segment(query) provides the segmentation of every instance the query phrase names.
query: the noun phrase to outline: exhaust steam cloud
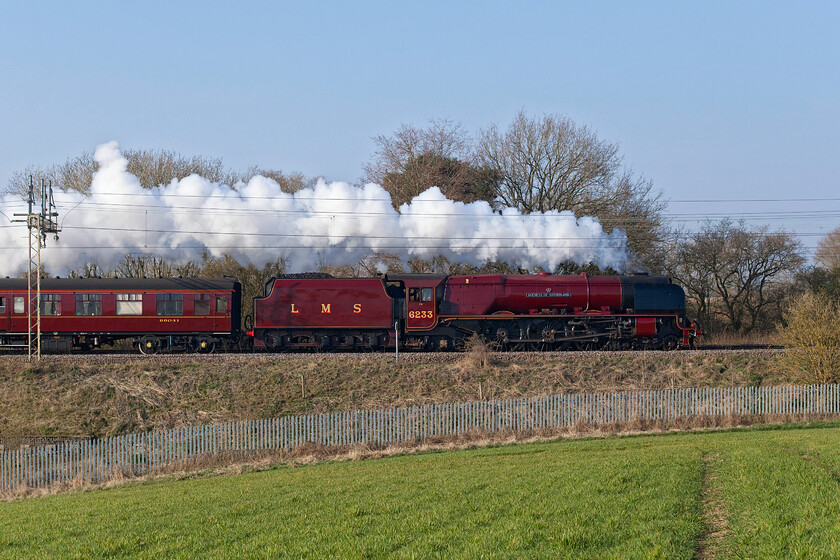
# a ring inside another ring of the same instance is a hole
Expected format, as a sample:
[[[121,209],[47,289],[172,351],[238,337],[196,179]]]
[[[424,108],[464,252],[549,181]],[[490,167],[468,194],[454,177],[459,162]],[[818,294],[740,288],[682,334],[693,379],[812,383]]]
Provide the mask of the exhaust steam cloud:
[[[428,189],[395,212],[388,193],[376,183],[357,187],[344,182],[318,182],[315,186],[288,195],[273,180],[260,176],[230,188],[194,175],[151,190],[142,188],[138,179],[126,171],[127,162],[114,141],[98,146],[93,156],[99,165],[88,196],[73,192],[54,193],[62,231],[58,241],[49,238],[41,258],[49,273],[63,275],[90,262],[115,267],[125,253],[161,257],[174,262],[200,259],[203,253],[216,257],[229,253],[240,262],[260,265],[285,257],[288,272],[312,271],[324,264],[335,265],[352,264],[374,253],[398,254],[403,261],[416,257],[423,259],[439,255],[478,266],[496,260],[552,270],[560,263],[567,260],[623,270],[628,260],[627,239],[621,230],[605,233],[597,219],[559,211],[525,214],[509,207],[495,214],[487,202],[463,203],[446,199],[436,186]],[[25,224],[15,224],[0,229],[0,242],[5,249],[0,274],[12,276],[26,270],[27,248]],[[8,196],[1,202],[7,216],[26,211],[19,198]]]

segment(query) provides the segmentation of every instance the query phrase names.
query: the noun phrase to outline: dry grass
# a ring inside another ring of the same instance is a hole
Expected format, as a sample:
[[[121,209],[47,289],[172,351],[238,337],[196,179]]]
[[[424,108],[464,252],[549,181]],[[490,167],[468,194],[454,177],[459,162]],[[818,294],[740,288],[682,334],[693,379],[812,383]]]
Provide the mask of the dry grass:
[[[703,518],[706,528],[699,541],[696,556],[696,560],[712,560],[719,556],[721,546],[729,532],[727,520],[728,515],[725,509],[725,505],[718,487],[718,479],[717,470],[722,460],[721,452],[714,452],[703,455],[703,494],[701,498],[703,513]]]
[[[494,357],[498,354],[494,351],[493,344],[487,341],[476,333],[465,340],[464,353],[458,358],[458,366],[462,369],[468,371],[480,370],[488,368],[495,363]]]
[[[776,345],[779,343],[777,333],[773,332],[765,332],[745,334],[727,331],[717,333],[706,333],[700,340],[700,347],[712,346],[733,347],[750,347],[755,346],[760,347]]]
[[[549,356],[500,354],[478,349],[439,361],[394,361],[385,356],[335,358],[319,356],[216,357],[211,360],[191,358],[172,360],[139,360],[126,363],[104,363],[91,360],[66,361],[49,359],[34,367],[22,359],[3,358],[0,363],[0,436],[32,436],[55,435],[96,437],[217,422],[264,418],[297,414],[503,398],[513,398],[562,393],[691,387],[736,386],[798,382],[799,378],[780,367],[775,352],[742,354],[664,353],[636,353],[632,355],[591,355],[575,353]]]

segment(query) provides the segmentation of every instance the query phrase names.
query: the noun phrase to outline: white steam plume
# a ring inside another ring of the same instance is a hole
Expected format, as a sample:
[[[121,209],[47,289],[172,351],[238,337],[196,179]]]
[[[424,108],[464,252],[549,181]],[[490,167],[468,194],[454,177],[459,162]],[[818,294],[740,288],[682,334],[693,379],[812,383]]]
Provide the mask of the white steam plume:
[[[270,178],[259,176],[230,188],[194,175],[151,190],[142,188],[137,178],[126,171],[127,163],[115,141],[98,146],[94,156],[99,165],[87,197],[75,192],[59,192],[55,196],[62,231],[58,241],[49,240],[41,255],[49,272],[62,275],[91,261],[107,267],[116,265],[125,253],[163,257],[174,262],[199,259],[204,252],[216,257],[228,253],[240,261],[260,265],[284,257],[289,272],[311,271],[323,264],[351,264],[375,252],[399,254],[403,260],[413,257],[426,258],[443,255],[450,259],[480,265],[492,259],[552,270],[565,259],[623,270],[627,260],[626,235],[618,229],[607,235],[596,218],[577,218],[570,212],[522,213],[510,207],[498,215],[487,202],[464,203],[447,200],[436,186],[429,189],[394,211],[388,194],[380,185],[368,184],[360,188],[343,182],[318,182],[315,186],[288,195]],[[26,228],[22,223],[0,227],[3,254],[0,273],[11,276],[25,270],[27,258]],[[26,211],[19,198],[7,196],[1,201],[7,215]]]

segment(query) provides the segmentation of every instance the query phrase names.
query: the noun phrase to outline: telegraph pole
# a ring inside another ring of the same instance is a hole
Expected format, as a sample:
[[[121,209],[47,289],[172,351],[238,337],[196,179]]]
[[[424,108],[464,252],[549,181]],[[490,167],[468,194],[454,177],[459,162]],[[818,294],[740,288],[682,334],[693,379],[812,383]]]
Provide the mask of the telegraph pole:
[[[29,257],[27,275],[27,305],[28,327],[28,357],[31,362],[33,354],[33,338],[35,343],[35,355],[38,361],[41,357],[41,248],[46,246],[46,234],[55,234],[57,240],[57,235],[60,231],[57,222],[58,213],[56,212],[51,181],[47,184],[46,180],[41,179],[40,186],[40,211],[35,212],[35,189],[34,178],[30,176],[27,214],[18,213],[13,215],[26,218],[12,221],[17,222],[26,222],[29,232]],[[33,279],[35,296],[33,301]]]

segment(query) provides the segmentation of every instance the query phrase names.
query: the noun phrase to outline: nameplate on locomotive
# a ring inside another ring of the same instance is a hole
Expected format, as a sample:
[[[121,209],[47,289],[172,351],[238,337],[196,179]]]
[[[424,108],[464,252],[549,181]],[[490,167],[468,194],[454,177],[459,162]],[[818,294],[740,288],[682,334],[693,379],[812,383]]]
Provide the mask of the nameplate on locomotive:
[[[567,292],[560,293],[548,292],[539,292],[535,293],[526,293],[526,297],[530,298],[545,297],[571,297],[571,293]]]

